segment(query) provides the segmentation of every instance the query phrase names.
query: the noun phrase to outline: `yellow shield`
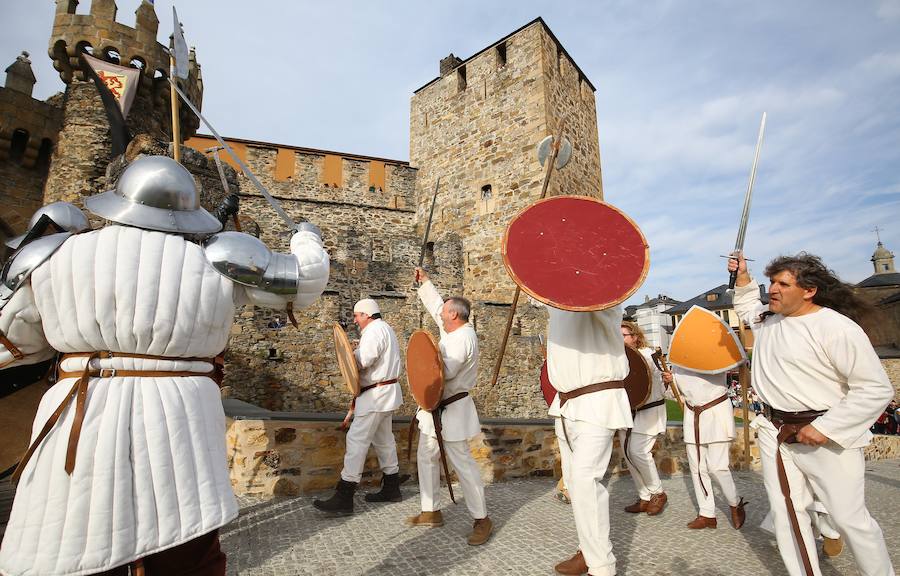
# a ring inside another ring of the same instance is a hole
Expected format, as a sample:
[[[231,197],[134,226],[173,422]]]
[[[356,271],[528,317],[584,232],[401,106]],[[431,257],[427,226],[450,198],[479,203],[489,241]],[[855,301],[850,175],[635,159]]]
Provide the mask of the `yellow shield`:
[[[717,314],[698,306],[693,306],[682,319],[674,331],[668,357],[669,363],[698,373],[715,374],[731,370],[747,360],[746,354],[734,331]]]

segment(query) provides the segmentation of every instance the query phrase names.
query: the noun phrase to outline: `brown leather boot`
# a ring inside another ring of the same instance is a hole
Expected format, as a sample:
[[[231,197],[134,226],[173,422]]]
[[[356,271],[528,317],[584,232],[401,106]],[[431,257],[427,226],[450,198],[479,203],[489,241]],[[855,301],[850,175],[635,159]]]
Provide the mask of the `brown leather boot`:
[[[493,525],[489,517],[475,520],[472,533],[468,536],[467,543],[472,546],[476,546],[484,544],[490,537],[492,533]]]
[[[580,550],[571,558],[559,563],[555,566],[555,570],[557,573],[569,576],[580,576],[588,572],[588,567],[581,551]]]
[[[842,552],[843,548],[843,542],[841,536],[835,539],[824,537],[823,552],[825,556],[831,558],[839,556]]]
[[[435,511],[424,511],[415,516],[409,517],[406,519],[406,523],[413,526],[434,527],[439,527],[444,525],[441,510]]]
[[[665,492],[660,492],[662,493],[652,495],[647,507],[646,511],[648,515],[653,516],[660,514],[667,504],[667,496]]]
[[[687,524],[687,527],[690,529],[717,528],[717,518],[712,518],[706,517],[699,515],[695,519]]]
[[[746,513],[744,509],[747,503],[742,497],[736,506],[730,506],[732,526],[736,529],[740,529],[744,524],[746,517]]]
[[[649,501],[640,499],[634,503],[624,508],[624,511],[630,513],[639,513],[646,512],[648,508]]]

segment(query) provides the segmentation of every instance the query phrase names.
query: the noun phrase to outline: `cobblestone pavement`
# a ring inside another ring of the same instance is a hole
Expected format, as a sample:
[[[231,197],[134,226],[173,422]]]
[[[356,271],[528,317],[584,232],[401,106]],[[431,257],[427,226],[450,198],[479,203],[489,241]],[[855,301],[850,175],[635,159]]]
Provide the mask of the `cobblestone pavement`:
[[[357,514],[344,518],[324,518],[312,507],[312,496],[261,501],[242,498],[240,517],[221,531],[221,543],[228,556],[228,574],[246,576],[337,575],[351,576],[474,575],[513,574],[551,576],[555,563],[572,555],[578,544],[569,506],[555,500],[555,481],[548,479],[506,481],[486,488],[489,513],[495,524],[495,534],[485,546],[469,547],[464,540],[472,526],[464,503],[444,506],[445,527],[434,529],[405,527],[403,519],[418,512],[418,496],[414,481],[403,485],[405,498],[401,503],[377,505],[366,503],[358,493],[356,500]],[[691,574],[697,576],[786,574],[771,535],[757,528],[768,508],[761,479],[758,473],[734,473],[739,492],[749,500],[747,524],[741,531],[733,530],[728,522],[727,505],[718,498],[719,529],[692,531],[683,526],[696,516],[689,476],[675,476],[662,480],[669,497],[669,505],[661,517],[633,516],[622,511],[636,496],[629,477],[610,478],[613,547],[618,559],[618,574],[648,576]],[[885,533],[895,568],[900,568],[900,517],[895,513],[900,499],[900,460],[867,463],[867,504]],[[824,576],[857,575],[851,552],[847,549],[839,558],[821,561]],[[0,483],[0,535],[11,507],[12,486],[5,480]]]
[[[413,480],[403,486],[405,500],[394,504],[369,504],[357,493],[355,515],[343,518],[325,518],[312,507],[313,496],[261,501],[242,500],[241,516],[222,531],[221,540],[228,557],[228,575],[433,575],[554,574],[553,565],[576,552],[577,540],[570,507],[555,499],[555,481],[548,479],[507,481],[485,488],[489,513],[495,524],[494,538],[482,547],[470,547],[464,541],[472,525],[464,504],[444,506],[445,527],[433,529],[406,527],[402,519],[418,512],[418,494]],[[627,514],[621,509],[635,500],[635,492],[629,476],[610,479],[612,538],[620,575],[786,575],[772,536],[758,528],[768,508],[760,474],[749,472],[734,473],[739,492],[749,501],[747,523],[740,532],[730,527],[727,504],[717,497],[719,529],[692,531],[684,526],[696,516],[689,476],[675,476],[663,480],[670,504],[660,517]],[[900,460],[867,463],[867,504],[885,533],[895,567],[900,568],[900,517],[895,512],[900,499]],[[846,549],[840,557],[821,561],[824,576],[857,574],[851,553]]]

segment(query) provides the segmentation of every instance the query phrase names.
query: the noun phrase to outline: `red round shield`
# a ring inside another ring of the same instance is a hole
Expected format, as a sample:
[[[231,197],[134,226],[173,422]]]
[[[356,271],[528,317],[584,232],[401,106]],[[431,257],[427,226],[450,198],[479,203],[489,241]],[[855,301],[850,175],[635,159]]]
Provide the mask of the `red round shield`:
[[[582,196],[556,196],[535,202],[515,216],[506,229],[502,246],[504,262],[511,278],[527,293],[536,299],[556,308],[573,311],[589,311],[606,309],[618,304],[632,295],[643,282],[649,269],[649,248],[641,231],[631,219],[615,207],[594,198]]]
[[[558,392],[550,381],[548,370],[547,361],[545,360],[541,368],[540,375],[540,385],[542,394],[549,408]]]
[[[437,343],[429,332],[420,329],[413,332],[408,342],[406,358],[406,367],[407,377],[412,395],[423,410],[430,411],[434,409],[442,399],[444,381],[442,357]]]
[[[629,373],[624,380],[625,387],[632,410],[644,404],[650,395],[651,389],[651,377],[650,368],[642,354],[634,348],[626,345],[625,350],[629,365]]]

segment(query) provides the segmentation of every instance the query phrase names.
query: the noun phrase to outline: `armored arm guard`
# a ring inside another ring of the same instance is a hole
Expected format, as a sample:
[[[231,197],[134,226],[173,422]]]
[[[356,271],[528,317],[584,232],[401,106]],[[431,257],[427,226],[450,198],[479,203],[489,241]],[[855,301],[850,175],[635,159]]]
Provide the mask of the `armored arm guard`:
[[[227,278],[247,288],[247,294],[255,304],[276,308],[284,307],[290,300],[297,307],[305,307],[317,299],[327,283],[329,267],[328,255],[323,248],[318,228],[308,223],[303,223],[291,241],[291,254],[274,253],[260,240],[247,234],[236,232],[221,232],[208,237],[203,245],[207,258],[214,269]]]

